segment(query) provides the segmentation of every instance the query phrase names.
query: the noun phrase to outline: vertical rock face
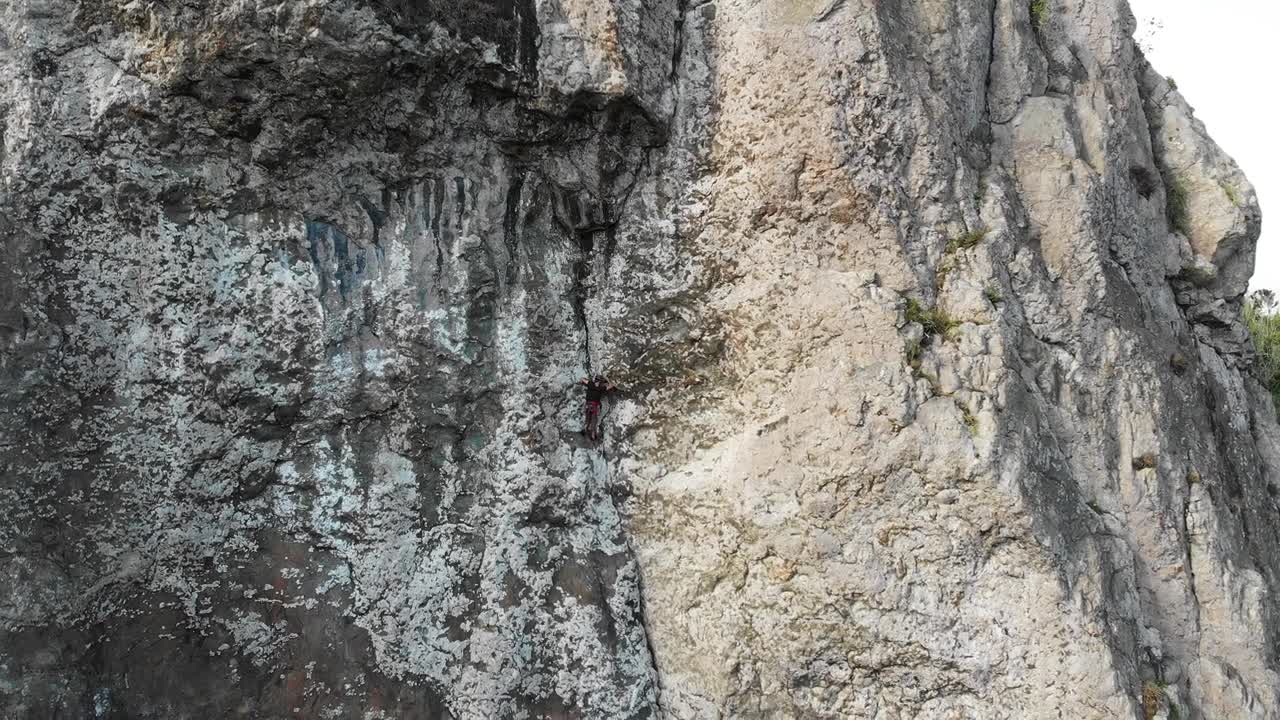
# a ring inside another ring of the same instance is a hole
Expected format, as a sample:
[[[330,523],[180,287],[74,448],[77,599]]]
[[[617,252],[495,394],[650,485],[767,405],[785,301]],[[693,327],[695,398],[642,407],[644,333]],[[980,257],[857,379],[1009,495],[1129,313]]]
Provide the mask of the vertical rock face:
[[[621,25],[610,7],[498,2],[451,10],[420,3],[213,3],[23,3],[5,10],[5,285],[4,513],[4,652],[0,681],[7,717],[531,717],[652,715],[656,689],[640,611],[638,574],[601,453],[574,436],[580,407],[571,388],[589,365],[584,309],[596,240],[610,227],[651,146],[661,140],[652,67],[670,68],[673,8],[649,7]]]
[[[1253,190],[1176,93],[1136,52],[1125,2],[789,0],[497,0],[456,5],[397,0],[292,3],[18,0],[0,8],[0,248],[0,678],[4,717],[627,718],[1278,718],[1280,432],[1269,397],[1250,375],[1249,338],[1237,319],[1261,222]],[[582,440],[579,377],[603,370],[625,389],[611,401],[602,444]]]

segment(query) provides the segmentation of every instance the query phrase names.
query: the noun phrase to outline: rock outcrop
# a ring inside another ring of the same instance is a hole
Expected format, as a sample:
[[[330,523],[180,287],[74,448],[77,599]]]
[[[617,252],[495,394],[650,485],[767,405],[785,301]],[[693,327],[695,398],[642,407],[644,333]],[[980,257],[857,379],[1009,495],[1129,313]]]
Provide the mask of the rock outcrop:
[[[404,0],[15,0],[0,8],[0,373],[0,707],[5,718],[991,718],[1279,718],[1280,435],[1270,398],[1252,376],[1249,338],[1238,318],[1261,222],[1253,188],[1132,42],[1134,21],[1124,1],[640,0],[485,0],[455,5]],[[581,377],[602,371],[618,383],[599,445],[581,438]]]

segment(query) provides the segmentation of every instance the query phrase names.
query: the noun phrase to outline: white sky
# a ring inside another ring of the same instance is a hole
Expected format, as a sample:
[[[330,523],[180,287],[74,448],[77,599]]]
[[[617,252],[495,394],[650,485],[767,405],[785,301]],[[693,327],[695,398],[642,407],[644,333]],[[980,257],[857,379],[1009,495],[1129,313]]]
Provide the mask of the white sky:
[[[1256,188],[1263,212],[1263,231],[1259,244],[1252,289],[1265,287],[1280,291],[1280,232],[1271,230],[1271,222],[1280,222],[1280,127],[1276,127],[1276,73],[1280,71],[1280,5],[1264,0],[1129,0],[1139,24],[1137,39],[1158,72],[1177,81],[1178,88],[1205,124],[1211,136],[1235,159]]]

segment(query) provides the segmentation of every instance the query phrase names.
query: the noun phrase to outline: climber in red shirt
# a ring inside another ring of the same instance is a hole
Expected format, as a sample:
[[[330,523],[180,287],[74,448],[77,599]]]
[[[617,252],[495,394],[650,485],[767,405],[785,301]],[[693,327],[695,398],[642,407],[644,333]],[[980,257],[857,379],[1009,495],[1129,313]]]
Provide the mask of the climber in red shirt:
[[[608,393],[617,389],[615,385],[610,382],[603,375],[597,375],[592,378],[582,378],[579,383],[586,387],[586,423],[583,432],[590,440],[600,440],[600,418],[603,400]]]

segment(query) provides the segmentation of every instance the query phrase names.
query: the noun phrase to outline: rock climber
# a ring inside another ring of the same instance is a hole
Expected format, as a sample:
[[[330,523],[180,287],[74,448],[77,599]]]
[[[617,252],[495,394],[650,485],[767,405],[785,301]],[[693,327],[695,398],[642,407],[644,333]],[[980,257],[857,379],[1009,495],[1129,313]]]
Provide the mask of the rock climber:
[[[618,388],[602,375],[597,375],[591,378],[582,378],[579,383],[586,387],[586,423],[583,432],[588,438],[594,441],[600,439],[600,418],[603,400],[607,394]]]

